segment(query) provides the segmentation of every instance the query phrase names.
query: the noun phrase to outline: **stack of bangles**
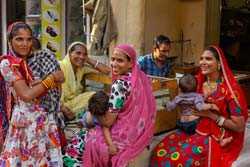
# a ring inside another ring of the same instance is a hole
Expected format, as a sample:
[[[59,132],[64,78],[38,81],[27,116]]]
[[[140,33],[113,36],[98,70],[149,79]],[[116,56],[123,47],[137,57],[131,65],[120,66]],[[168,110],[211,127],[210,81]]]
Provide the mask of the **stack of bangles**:
[[[216,122],[218,126],[222,126],[224,123],[226,119],[226,118],[222,116],[219,116],[216,121]]]
[[[47,89],[54,88],[58,85],[54,82],[53,76],[50,75],[48,76],[43,80],[42,81],[43,86]]]

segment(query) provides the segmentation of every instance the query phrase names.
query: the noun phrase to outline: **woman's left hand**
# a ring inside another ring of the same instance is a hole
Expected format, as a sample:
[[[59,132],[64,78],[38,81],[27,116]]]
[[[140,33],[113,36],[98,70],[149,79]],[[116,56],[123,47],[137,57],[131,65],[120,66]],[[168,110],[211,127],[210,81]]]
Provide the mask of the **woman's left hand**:
[[[205,110],[203,111],[193,111],[193,114],[197,116],[211,118],[209,119],[216,120],[217,116],[216,114],[209,110]]]
[[[51,74],[49,74],[53,76],[55,82],[58,83],[63,83],[65,80],[63,71],[59,70],[55,72]]]

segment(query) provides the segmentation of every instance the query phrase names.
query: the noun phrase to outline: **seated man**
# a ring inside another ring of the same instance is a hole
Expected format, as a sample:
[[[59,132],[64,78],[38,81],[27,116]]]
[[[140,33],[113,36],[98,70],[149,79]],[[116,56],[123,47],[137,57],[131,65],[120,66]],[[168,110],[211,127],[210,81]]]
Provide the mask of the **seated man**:
[[[148,54],[144,56],[140,56],[138,60],[138,64],[141,70],[145,72],[146,74],[151,75],[163,77],[167,77],[174,76],[173,69],[173,62],[169,57],[170,47],[171,49],[170,43],[171,43],[169,38],[163,35],[156,36],[153,42],[153,49],[152,53]]]

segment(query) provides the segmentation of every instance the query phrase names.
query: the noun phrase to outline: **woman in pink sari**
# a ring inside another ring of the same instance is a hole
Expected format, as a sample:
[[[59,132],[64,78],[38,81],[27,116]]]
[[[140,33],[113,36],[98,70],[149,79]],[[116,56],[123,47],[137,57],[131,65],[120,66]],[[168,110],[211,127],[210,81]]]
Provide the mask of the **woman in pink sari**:
[[[197,91],[205,96],[206,102],[215,104],[220,109],[217,112],[210,110],[195,113],[202,118],[197,126],[196,133],[193,135],[188,135],[179,130],[174,131],[164,138],[155,148],[151,160],[151,167],[179,166],[192,167],[190,166],[215,167],[230,167],[237,158],[243,146],[243,140],[244,136],[245,124],[247,117],[247,104],[242,91],[239,85],[235,79],[232,72],[228,66],[223,53],[220,48],[213,46],[209,46],[203,53],[200,58],[200,70],[197,76],[198,86]],[[224,129],[228,135],[232,136],[232,141],[222,147],[213,135],[218,133],[218,129]]]
[[[153,135],[154,123],[156,112],[156,108],[155,101],[153,96],[150,82],[146,75],[137,67],[136,60],[136,51],[129,45],[123,44],[116,47],[115,48],[111,58],[112,76],[113,80],[109,103],[110,103],[109,114],[107,115],[110,131],[113,144],[118,150],[115,154],[111,155],[109,151],[110,147],[107,145],[103,135],[102,128],[99,126],[89,132],[86,143],[83,157],[84,167],[124,167],[141,152],[149,145]]]

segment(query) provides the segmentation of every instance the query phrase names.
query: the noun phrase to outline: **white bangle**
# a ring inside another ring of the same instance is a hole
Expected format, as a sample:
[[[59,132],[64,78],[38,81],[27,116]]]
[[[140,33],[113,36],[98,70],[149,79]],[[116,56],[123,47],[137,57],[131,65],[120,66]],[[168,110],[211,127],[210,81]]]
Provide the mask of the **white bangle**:
[[[98,66],[99,62],[97,59],[95,66],[94,64],[94,68],[96,68]]]
[[[226,119],[224,118],[226,117],[220,116],[218,122],[216,123],[220,126],[222,126],[224,123]]]

